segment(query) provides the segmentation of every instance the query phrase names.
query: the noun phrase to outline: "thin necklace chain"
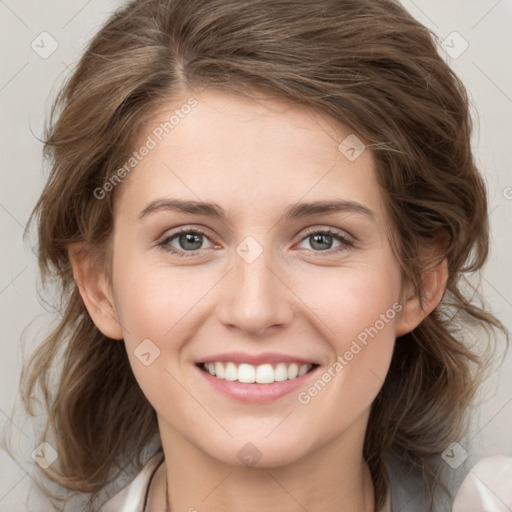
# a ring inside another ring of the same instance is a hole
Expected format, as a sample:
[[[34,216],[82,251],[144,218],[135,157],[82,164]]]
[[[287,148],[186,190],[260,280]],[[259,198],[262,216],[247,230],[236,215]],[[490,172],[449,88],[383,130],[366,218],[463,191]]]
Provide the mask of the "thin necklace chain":
[[[169,493],[168,484],[167,467],[166,468],[166,497],[165,495],[166,501],[166,505],[165,512],[170,512],[169,497],[168,498]]]

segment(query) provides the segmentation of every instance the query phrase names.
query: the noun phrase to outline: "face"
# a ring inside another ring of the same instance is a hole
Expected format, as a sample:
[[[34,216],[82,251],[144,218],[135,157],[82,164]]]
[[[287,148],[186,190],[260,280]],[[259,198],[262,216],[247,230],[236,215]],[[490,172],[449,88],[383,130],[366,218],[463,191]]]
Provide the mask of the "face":
[[[116,192],[112,264],[112,294],[133,372],[142,390],[156,410],[161,430],[174,442],[187,444],[218,461],[240,465],[248,455],[269,466],[287,464],[324,448],[347,432],[355,429],[364,436],[369,409],[386,376],[400,322],[401,298],[400,272],[388,240],[389,226],[370,148],[350,150],[353,136],[339,146],[352,133],[327,117],[277,98],[244,99],[207,89],[190,101],[187,95],[150,120],[136,147],[151,147]],[[165,123],[176,109],[180,114],[170,130]],[[332,209],[321,208],[332,201]]]

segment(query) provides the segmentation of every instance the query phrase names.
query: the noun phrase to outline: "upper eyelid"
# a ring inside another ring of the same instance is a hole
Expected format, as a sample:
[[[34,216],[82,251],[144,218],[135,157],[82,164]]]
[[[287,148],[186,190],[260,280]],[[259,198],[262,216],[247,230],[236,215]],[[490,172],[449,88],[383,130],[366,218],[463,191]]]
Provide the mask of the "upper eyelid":
[[[175,236],[179,234],[191,232],[195,233],[197,232],[205,236],[211,240],[212,237],[208,234],[209,230],[203,227],[195,227],[191,225],[184,226],[166,230],[158,239],[160,241],[164,241]]]
[[[355,240],[355,237],[345,230],[340,228],[321,226],[322,227],[313,226],[300,231],[296,236],[303,232],[303,238],[312,234],[319,232],[330,231],[343,237],[351,240]]]

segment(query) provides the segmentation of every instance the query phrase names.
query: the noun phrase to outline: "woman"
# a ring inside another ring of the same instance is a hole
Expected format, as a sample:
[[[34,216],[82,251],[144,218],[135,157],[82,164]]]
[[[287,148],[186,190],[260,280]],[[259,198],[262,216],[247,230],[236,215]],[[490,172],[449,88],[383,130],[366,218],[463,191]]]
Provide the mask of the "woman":
[[[286,1],[256,0],[169,1],[141,0],[119,10],[95,36],[56,103],[44,148],[54,167],[33,214],[38,226],[42,275],[59,277],[65,304],[61,323],[34,355],[24,374],[26,407],[37,384],[49,391],[49,370],[59,350],[65,351],[56,396],[48,400],[49,424],[41,438],[54,431],[58,459],[44,473],[65,488],[90,493],[89,508],[97,508],[97,494],[127,466],[156,438],[158,449],[133,482],[105,503],[100,510],[173,510],[390,511],[392,506],[390,468],[395,461],[419,476],[423,487],[414,510],[433,510],[443,488],[441,453],[464,434],[466,412],[484,373],[486,357],[473,350],[461,335],[460,326],[503,327],[491,313],[472,303],[460,290],[465,276],[482,268],[488,253],[487,199],[483,181],[475,166],[470,147],[471,125],[465,88],[437,53],[432,35],[393,0]]]

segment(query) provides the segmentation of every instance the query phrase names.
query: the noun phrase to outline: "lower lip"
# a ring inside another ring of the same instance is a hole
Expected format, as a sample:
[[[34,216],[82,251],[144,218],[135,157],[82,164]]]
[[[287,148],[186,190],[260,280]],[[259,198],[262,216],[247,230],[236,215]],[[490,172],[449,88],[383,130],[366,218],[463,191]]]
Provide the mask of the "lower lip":
[[[307,373],[294,379],[283,381],[277,381],[268,384],[248,383],[241,383],[237,381],[230,381],[218,378],[203,370],[196,366],[197,371],[201,374],[206,381],[218,391],[229,397],[245,403],[265,403],[275,401],[299,389],[316,371],[319,366],[315,367]]]

